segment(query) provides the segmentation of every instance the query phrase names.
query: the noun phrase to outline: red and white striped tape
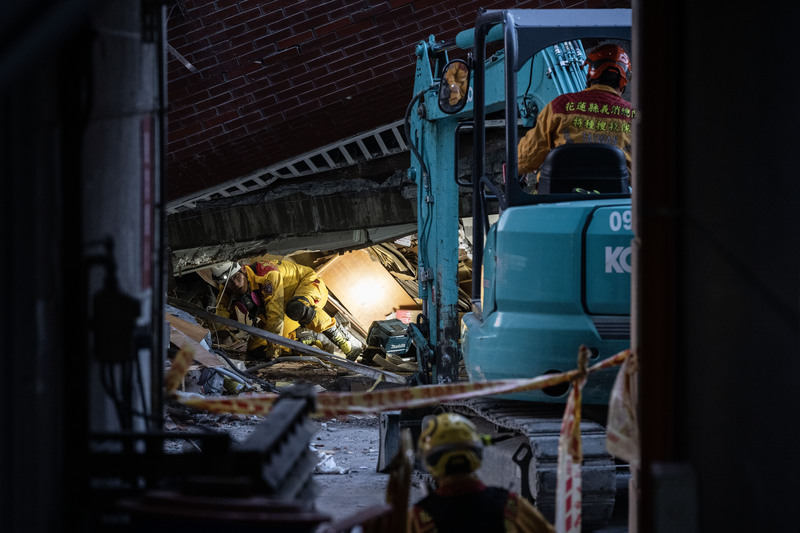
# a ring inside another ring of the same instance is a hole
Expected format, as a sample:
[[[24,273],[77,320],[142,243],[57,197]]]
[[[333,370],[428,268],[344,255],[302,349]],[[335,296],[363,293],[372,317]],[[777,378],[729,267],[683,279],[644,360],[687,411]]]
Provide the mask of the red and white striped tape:
[[[351,392],[347,393],[327,392],[318,394],[316,398],[317,408],[313,416],[321,418],[423,407],[445,402],[482,396],[514,393],[541,389],[567,382],[572,383],[562,423],[559,441],[557,492],[556,529],[557,533],[576,533],[581,531],[581,473],[582,451],[580,430],[582,389],[592,372],[620,365],[630,357],[630,350],[624,350],[592,366],[587,368],[588,352],[585,347],[580,347],[578,369],[558,374],[549,374],[529,379],[499,380],[480,382],[466,382],[399,388],[391,388],[367,392]],[[191,351],[182,349],[175,357],[166,379],[167,391],[187,406],[212,412],[254,415],[267,415],[278,396],[273,394],[240,395],[233,397],[201,397],[179,394],[177,388],[191,361]]]
[[[586,382],[588,375],[586,368],[588,357],[588,350],[582,346],[579,355],[579,375],[573,379],[562,422],[559,440],[559,449],[557,473],[556,510],[556,521],[555,525],[557,533],[577,533],[581,532],[582,480],[581,464],[582,460],[582,447],[580,427],[582,390]]]
[[[541,389],[567,382],[579,375],[578,369],[562,373],[545,375],[529,379],[497,380],[482,382],[462,382],[434,385],[389,388],[368,392],[324,392],[316,395],[317,409],[313,416],[321,418],[330,418],[341,415],[370,413],[428,406],[443,402],[466,399],[481,396],[505,394]],[[200,397],[185,395],[173,392],[183,404],[212,412],[245,414],[250,415],[266,415],[277,398],[276,394],[258,394],[221,397]],[[628,355],[629,350],[625,350],[589,368],[588,373],[621,364]]]

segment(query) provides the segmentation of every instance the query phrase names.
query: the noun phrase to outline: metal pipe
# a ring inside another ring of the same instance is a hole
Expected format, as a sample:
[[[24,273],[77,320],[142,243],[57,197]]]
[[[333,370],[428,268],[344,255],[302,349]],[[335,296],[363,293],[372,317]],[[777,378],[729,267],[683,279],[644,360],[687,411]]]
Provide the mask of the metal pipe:
[[[474,71],[473,94],[474,98],[473,107],[474,124],[473,139],[473,166],[472,177],[473,183],[472,202],[473,232],[472,239],[473,251],[472,300],[480,300],[480,282],[482,275],[482,266],[484,235],[482,207],[480,190],[481,179],[484,175],[485,161],[485,59],[486,52],[485,47],[486,28],[497,16],[496,12],[479,13],[474,32]]]
[[[159,427],[163,425],[164,388],[163,383],[163,368],[165,357],[165,329],[161,326],[164,322],[165,291],[164,284],[167,275],[172,276],[171,258],[166,257],[165,206],[167,194],[166,177],[166,141],[167,135],[166,120],[167,98],[167,48],[166,5],[161,5],[159,9],[159,37],[156,41],[156,53],[160,63],[157,70],[158,90],[156,116],[156,141],[155,160],[158,167],[155,173],[153,227],[154,239],[152,253],[158,264],[152,271],[152,307],[151,311],[152,323],[151,328],[153,336],[152,344],[150,376],[151,389],[150,393],[151,417],[158,422]],[[163,272],[169,263],[169,272]]]
[[[506,127],[506,175],[505,179],[506,187],[505,202],[500,200],[501,210],[509,205],[513,205],[513,200],[519,193],[519,183],[517,177],[517,86],[516,64],[518,53],[516,26],[514,24],[514,20],[510,13],[504,12],[505,22],[505,66],[506,98],[505,105]]]

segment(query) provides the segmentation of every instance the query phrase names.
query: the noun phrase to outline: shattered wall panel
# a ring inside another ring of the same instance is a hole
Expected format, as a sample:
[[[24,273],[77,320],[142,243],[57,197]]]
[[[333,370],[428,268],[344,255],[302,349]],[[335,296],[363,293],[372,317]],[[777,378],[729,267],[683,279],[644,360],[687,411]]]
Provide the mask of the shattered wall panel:
[[[332,293],[365,328],[369,328],[373,321],[383,320],[398,309],[413,309],[418,307],[417,303],[408,295],[381,263],[372,259],[366,250],[358,250],[338,256],[319,270],[320,275]]]

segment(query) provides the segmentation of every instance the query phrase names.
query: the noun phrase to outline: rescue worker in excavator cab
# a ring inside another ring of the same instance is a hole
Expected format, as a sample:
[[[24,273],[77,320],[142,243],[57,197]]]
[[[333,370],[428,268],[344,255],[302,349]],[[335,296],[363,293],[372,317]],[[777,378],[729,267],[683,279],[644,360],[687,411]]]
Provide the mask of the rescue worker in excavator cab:
[[[560,95],[548,103],[537,116],[536,125],[518,142],[518,176],[536,172],[551,149],[564,144],[575,143],[598,143],[611,145],[623,150],[627,164],[630,184],[632,130],[631,125],[636,113],[629,102],[622,97],[631,76],[631,62],[625,50],[616,44],[603,44],[589,52],[583,65],[588,65],[587,78],[587,88],[579,92]]]
[[[481,465],[483,449],[488,438],[479,434],[474,424],[460,414],[445,413],[434,416],[425,417],[418,443],[418,450],[427,469],[435,479],[436,491],[421,499],[409,510],[408,532],[418,533],[479,531],[483,533],[506,532],[535,533],[545,532],[554,533],[555,529],[528,500],[503,488],[486,486],[474,473]]]
[[[220,316],[236,318],[234,308],[238,308],[256,327],[278,335],[287,336],[288,332],[284,332],[285,316],[315,333],[321,333],[343,352],[347,359],[355,361],[363,349],[363,345],[324,310],[328,297],[328,288],[312,268],[286,260],[258,261],[251,265],[241,265],[237,262],[227,261],[211,267],[212,276],[220,290],[216,311]],[[262,338],[250,335],[247,348],[248,357],[255,359],[271,359],[280,354],[281,348]],[[304,343],[320,345],[312,339],[299,337]]]

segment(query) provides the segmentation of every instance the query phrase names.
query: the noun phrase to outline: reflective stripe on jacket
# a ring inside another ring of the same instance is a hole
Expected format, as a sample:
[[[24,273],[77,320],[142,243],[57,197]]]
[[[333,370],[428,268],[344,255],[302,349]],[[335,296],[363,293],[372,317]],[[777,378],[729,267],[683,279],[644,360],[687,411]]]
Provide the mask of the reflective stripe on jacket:
[[[569,143],[601,143],[615,146],[623,150],[630,172],[631,166],[631,143],[632,137],[631,122],[635,115],[630,103],[618,95],[614,89],[606,85],[598,84],[579,92],[560,95],[547,104],[538,115],[535,127],[528,131],[518,144],[518,171],[520,175],[536,171],[552,148]]]
[[[251,291],[256,292],[260,301],[258,317],[263,323],[262,328],[270,332],[280,335],[284,335],[284,315],[286,302],[296,295],[306,297],[311,305],[320,310],[327,301],[327,289],[312,268],[289,261],[275,260],[258,262],[251,265],[243,265],[242,272],[247,276]],[[230,316],[233,312],[231,299],[227,293],[222,295],[218,312],[222,316]],[[331,321],[327,314],[321,313],[321,319]],[[333,324],[323,324],[323,326],[329,327]]]

